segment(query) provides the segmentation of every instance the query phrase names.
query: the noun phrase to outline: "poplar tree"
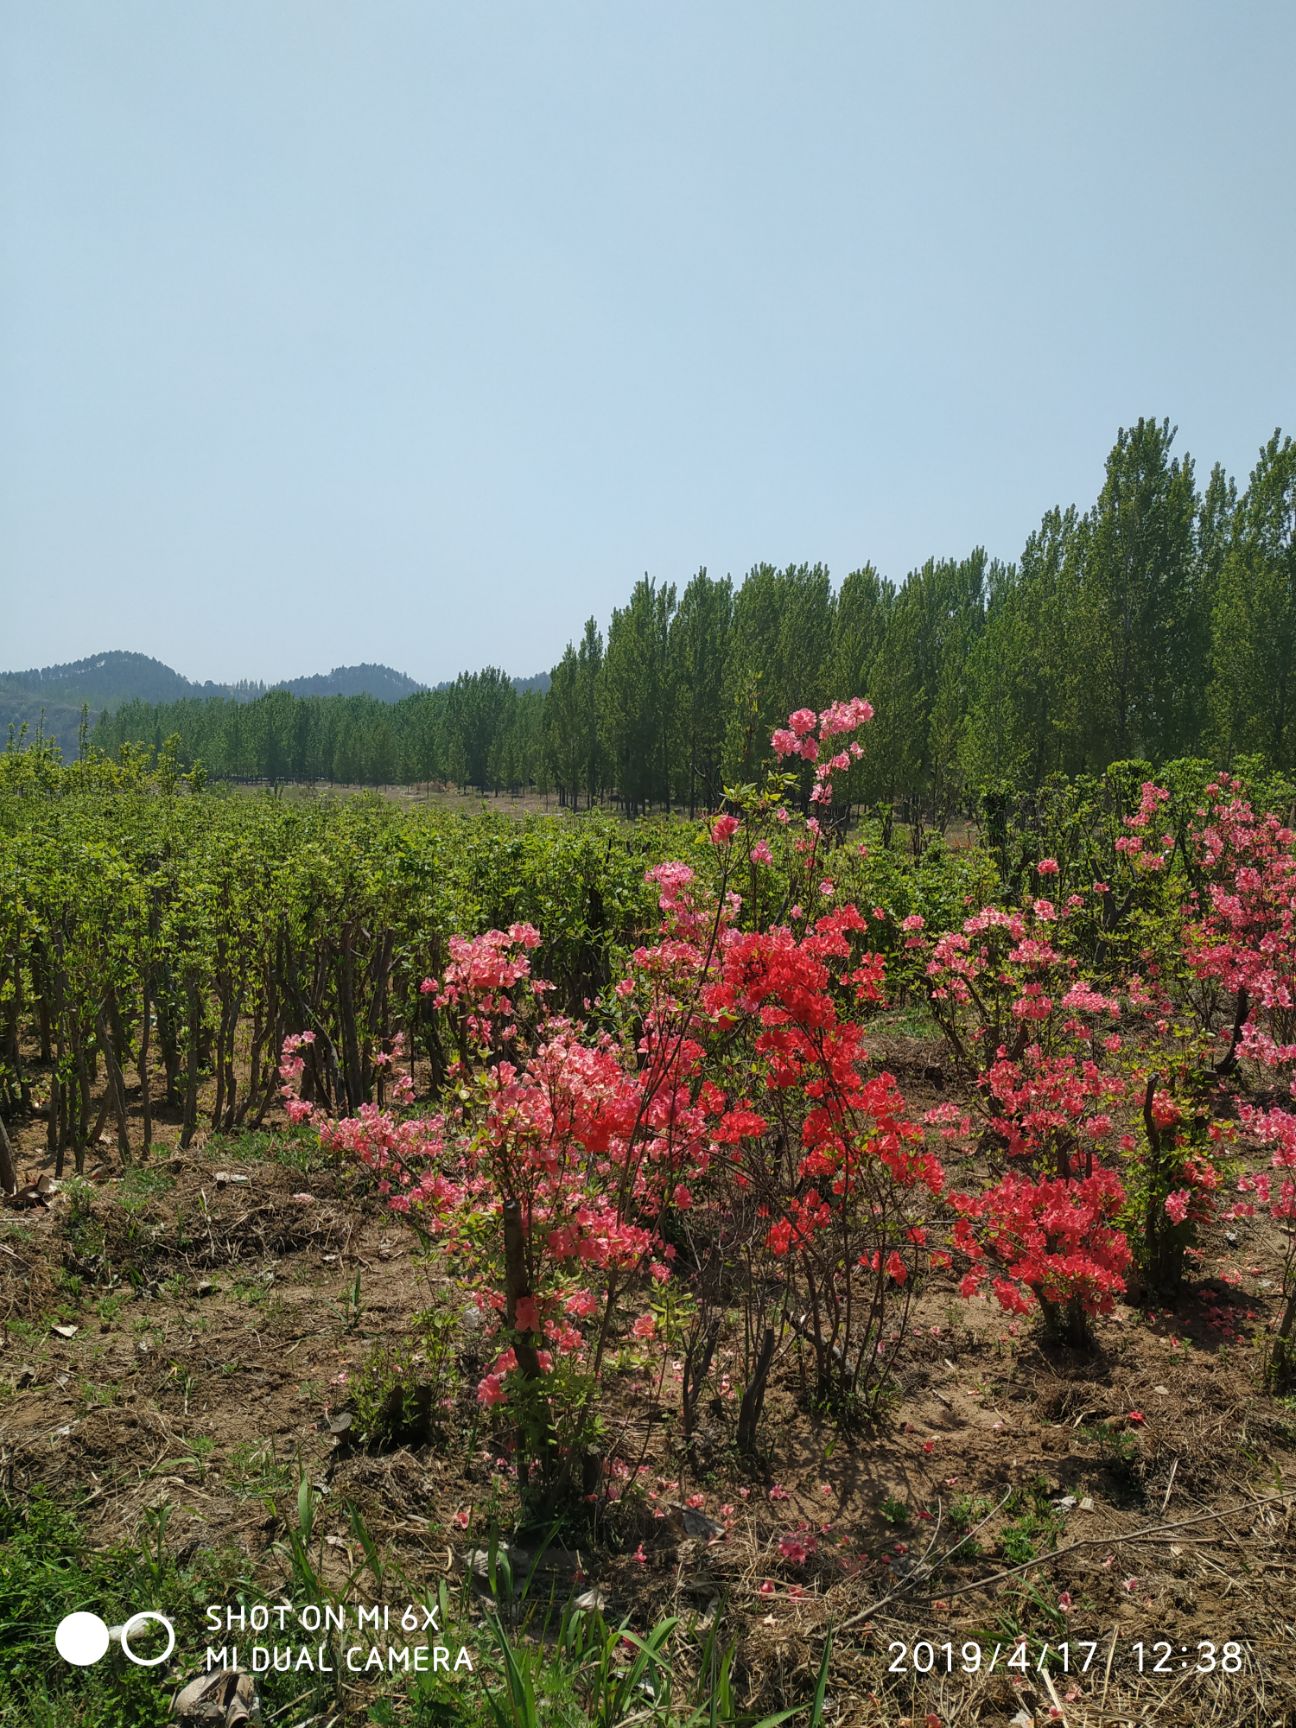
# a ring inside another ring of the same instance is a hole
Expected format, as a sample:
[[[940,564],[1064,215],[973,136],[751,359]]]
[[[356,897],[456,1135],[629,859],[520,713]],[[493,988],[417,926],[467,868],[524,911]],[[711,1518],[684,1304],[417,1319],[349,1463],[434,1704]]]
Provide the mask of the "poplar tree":
[[[1242,751],[1263,753],[1275,767],[1296,768],[1296,443],[1276,431],[1263,449],[1235,513],[1233,530],[1220,567],[1213,633],[1213,679],[1209,695],[1215,742],[1227,759]]]
[[[717,806],[721,794],[725,720],[724,699],[733,610],[733,591],[730,579],[712,580],[703,567],[686,585],[669,628],[669,661],[674,673],[675,706],[670,744],[676,800],[687,807],[690,817]]]
[[[599,716],[612,776],[621,803],[627,815],[638,815],[654,800],[669,802],[669,747],[673,678],[669,657],[669,626],[675,603],[675,585],[658,586],[645,575],[635,586],[627,606],[613,611],[601,673]]]
[[[1183,753],[1193,740],[1192,721],[1204,672],[1204,640],[1195,627],[1199,574],[1195,543],[1197,506],[1191,457],[1170,458],[1175,432],[1169,422],[1140,419],[1134,429],[1121,429],[1107,462],[1104,487],[1089,518],[1075,651],[1085,658],[1091,764],[1097,766],[1136,755],[1162,761]]]

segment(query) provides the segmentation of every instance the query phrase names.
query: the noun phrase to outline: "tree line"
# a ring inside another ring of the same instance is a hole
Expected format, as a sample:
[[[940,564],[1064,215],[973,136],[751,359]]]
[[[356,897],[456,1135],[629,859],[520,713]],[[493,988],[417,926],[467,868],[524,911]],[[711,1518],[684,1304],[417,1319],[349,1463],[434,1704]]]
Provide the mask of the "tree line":
[[[432,780],[488,791],[536,789],[578,808],[614,799],[627,811],[714,808],[724,786],[754,778],[772,729],[794,708],[863,693],[877,709],[866,755],[839,787],[849,801],[901,809],[939,826],[987,793],[1031,790],[1052,773],[1095,773],[1117,760],[1260,756],[1276,769],[1296,768],[1296,443],[1277,431],[1263,447],[1244,491],[1216,464],[1200,488],[1192,456],[1175,454],[1171,423],[1143,418],[1117,435],[1095,503],[1048,510],[1015,563],[1000,563],[978,547],[963,558],[930,559],[896,586],[866,563],[834,586],[823,564],[757,565],[740,584],[700,571],[682,587],[642,577],[604,630],[591,618],[552,671],[548,692],[521,690],[498,668],[463,674],[450,685],[387,704],[368,697],[300,699],[276,690],[257,700],[130,704],[98,721],[92,742],[106,751],[178,737],[178,760],[221,777],[379,784]]]

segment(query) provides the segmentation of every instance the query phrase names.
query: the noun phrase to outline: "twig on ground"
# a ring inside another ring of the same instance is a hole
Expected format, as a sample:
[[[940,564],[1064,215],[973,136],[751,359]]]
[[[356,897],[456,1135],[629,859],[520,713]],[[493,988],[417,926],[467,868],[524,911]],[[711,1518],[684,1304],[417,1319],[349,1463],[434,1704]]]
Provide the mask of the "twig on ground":
[[[990,1587],[1009,1578],[1050,1564],[1079,1550],[1099,1546],[1114,1547],[1142,1539],[1156,1539],[1169,1532],[1214,1519],[1229,1519],[1246,1510],[1290,1501],[1293,1491],[1289,1490],[1281,1494],[1258,1497],[1227,1508],[1196,1514],[1184,1519],[1150,1526],[1121,1535],[1106,1535],[1079,1539],[1053,1551],[971,1582],[948,1589],[943,1593],[947,1599]],[[876,1602],[840,1623],[838,1631],[843,1631],[869,1618],[887,1604],[911,1590],[931,1575],[930,1571],[923,1577],[913,1575]]]
[[[1161,1516],[1164,1517],[1172,1489],[1180,1458],[1177,1454],[1172,1462],[1160,1511]]]

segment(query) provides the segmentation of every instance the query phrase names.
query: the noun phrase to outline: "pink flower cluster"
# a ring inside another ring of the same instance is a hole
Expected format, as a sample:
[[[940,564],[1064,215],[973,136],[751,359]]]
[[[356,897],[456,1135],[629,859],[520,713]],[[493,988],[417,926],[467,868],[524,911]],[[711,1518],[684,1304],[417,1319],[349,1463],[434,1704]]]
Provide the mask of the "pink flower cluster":
[[[1175,849],[1175,835],[1166,832],[1154,838],[1152,834],[1155,819],[1170,796],[1168,791],[1149,781],[1142,784],[1140,803],[1137,811],[1125,819],[1124,825],[1128,832],[1115,840],[1115,850],[1124,855],[1136,870],[1150,872],[1165,870]]]
[[[852,760],[862,755],[862,747],[857,740],[827,756],[823,754],[830,741],[856,731],[873,718],[874,709],[864,698],[857,697],[847,701],[836,702],[818,714],[810,709],[798,709],[789,716],[787,727],[776,729],[771,736],[772,747],[779,758],[797,757],[816,764],[814,786],[809,794],[812,802],[826,804],[831,802],[831,776],[849,770]]]
[[[299,1052],[312,1048],[316,1040],[313,1030],[287,1035],[282,1044],[278,1071],[281,1083],[279,1092],[290,1122],[295,1125],[309,1120],[313,1114],[313,1105],[299,1095],[306,1065],[305,1059]]]
[[[1091,1175],[1078,1179],[1044,1179],[1033,1181],[1012,1174],[981,1195],[953,1197],[960,1215],[955,1228],[956,1245],[973,1263],[961,1286],[963,1295],[972,1295],[989,1276],[989,1261],[1002,1266],[1003,1274],[992,1279],[993,1290],[1001,1305],[1011,1312],[1027,1312],[1034,1297],[1048,1310],[1076,1304],[1088,1315],[1109,1312],[1115,1297],[1123,1292],[1132,1253],[1116,1222],[1126,1195],[1116,1174],[1095,1166]]]

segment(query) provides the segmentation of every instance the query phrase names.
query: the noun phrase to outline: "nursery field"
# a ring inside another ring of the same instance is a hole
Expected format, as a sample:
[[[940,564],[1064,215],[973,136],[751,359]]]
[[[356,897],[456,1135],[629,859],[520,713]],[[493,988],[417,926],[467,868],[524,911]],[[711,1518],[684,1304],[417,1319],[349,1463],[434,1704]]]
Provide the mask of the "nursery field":
[[[504,1724],[695,1725],[1274,1725],[1296,1721],[1296,1253],[1296,885],[1291,786],[1251,765],[1244,781],[1193,762],[1124,765],[983,811],[978,838],[913,837],[833,804],[833,784],[869,740],[867,703],[790,714],[764,784],[735,788],[706,822],[460,812],[385,799],[223,795],[162,767],[0,756],[0,1724]],[[55,1627],[78,1610],[117,1626],[146,1610],[172,1623],[166,1655],[156,1621],[84,1667],[55,1652]]]

